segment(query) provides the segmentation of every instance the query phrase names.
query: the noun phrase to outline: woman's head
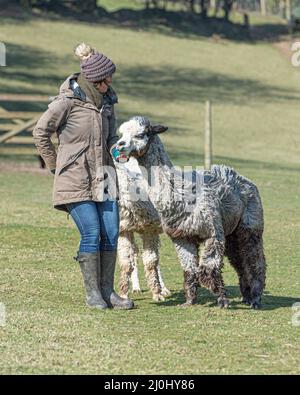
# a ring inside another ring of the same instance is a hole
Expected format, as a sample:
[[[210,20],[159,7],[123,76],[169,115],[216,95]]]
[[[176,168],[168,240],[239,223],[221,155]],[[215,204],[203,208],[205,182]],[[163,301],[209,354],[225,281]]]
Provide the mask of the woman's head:
[[[99,92],[104,93],[107,91],[109,87],[112,82],[112,74],[116,71],[116,67],[114,63],[108,58],[103,54],[100,53],[85,43],[81,43],[75,47],[74,51],[76,56],[78,56],[81,61],[80,64],[81,72],[86,79],[90,82],[94,83]]]
[[[99,92],[102,93],[106,93],[109,87],[112,83],[112,75],[110,75],[102,81],[96,82],[95,81],[94,85]]]

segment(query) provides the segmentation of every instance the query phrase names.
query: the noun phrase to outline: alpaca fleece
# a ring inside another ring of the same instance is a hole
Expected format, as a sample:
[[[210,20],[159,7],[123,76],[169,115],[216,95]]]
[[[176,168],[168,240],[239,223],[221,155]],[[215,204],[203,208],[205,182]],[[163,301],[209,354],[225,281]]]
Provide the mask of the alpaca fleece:
[[[136,157],[140,167],[148,171],[141,173],[148,184],[149,199],[158,213],[163,230],[170,236],[176,248],[184,273],[184,287],[186,300],[185,307],[196,303],[198,285],[200,284],[211,290],[216,295],[219,307],[227,307],[229,303],[226,294],[222,273],[224,255],[227,255],[238,276],[240,287],[244,302],[255,308],[260,307],[262,294],[265,284],[266,265],[263,249],[263,233],[264,225],[262,205],[258,189],[252,182],[227,166],[213,166],[211,171],[200,170],[196,172],[183,173],[175,170],[157,134],[167,130],[161,126],[152,126],[145,117],[135,117],[121,125],[120,130],[122,137],[118,142],[131,155]],[[150,180],[149,174],[154,175]],[[200,245],[203,246],[200,254]],[[183,178],[185,184],[183,188]]]
[[[164,300],[164,297],[170,294],[164,283],[160,268],[160,240],[159,236],[162,231],[159,215],[152,203],[148,200],[136,199],[131,192],[138,190],[143,194],[147,193],[147,186],[141,174],[136,160],[132,157],[127,164],[121,164],[115,163],[117,172],[119,185],[120,229],[120,233],[118,245],[118,253],[121,270],[119,285],[120,293],[124,296],[128,296],[130,284],[130,280],[132,280],[133,286],[133,291],[137,292],[141,291],[138,279],[138,271],[137,267],[138,257],[138,247],[135,238],[135,233],[140,234],[142,241],[142,258],[144,266],[146,279],[149,287],[152,293],[153,300],[157,301]]]

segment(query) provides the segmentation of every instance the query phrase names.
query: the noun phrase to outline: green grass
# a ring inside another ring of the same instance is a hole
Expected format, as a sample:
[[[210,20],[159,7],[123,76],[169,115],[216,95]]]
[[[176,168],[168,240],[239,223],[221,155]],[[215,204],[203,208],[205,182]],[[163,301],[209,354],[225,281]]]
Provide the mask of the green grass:
[[[162,138],[175,163],[179,165],[202,165],[204,101],[210,99],[213,104],[214,149],[215,162],[231,165],[259,185],[265,210],[265,249],[268,268],[264,307],[261,311],[252,311],[240,304],[236,275],[226,261],[224,274],[232,305],[228,311],[217,309],[214,296],[200,289],[198,305],[187,310],[176,307],[183,299],[182,287],[183,277],[172,245],[166,237],[162,238],[161,258],[163,275],[173,295],[164,302],[153,303],[140,267],[143,293],[134,297],[137,308],[130,312],[114,311],[97,312],[86,308],[80,272],[72,258],[77,248],[78,234],[71,220],[51,207],[52,176],[9,168],[13,161],[37,166],[34,149],[8,145],[0,148],[0,166],[5,164],[0,174],[0,260],[1,264],[0,301],[6,305],[7,323],[0,331],[0,373],[25,373],[178,374],[240,373],[245,374],[300,374],[299,327],[292,326],[292,304],[300,300],[299,270],[300,192],[299,159],[300,136],[298,132],[300,122],[298,81],[300,73],[271,45],[263,42],[231,41],[209,37],[178,37],[170,31],[161,33],[84,22],[52,21],[37,18],[24,22],[1,18],[0,40],[6,43],[8,51],[8,67],[0,69],[0,92],[56,94],[59,85],[68,74],[79,70],[70,50],[82,39],[96,46],[115,61],[118,68],[114,84],[121,100],[117,107],[119,123],[134,114],[145,114],[154,121],[169,125],[169,130]],[[0,102],[7,109],[17,108],[13,104]]]
[[[137,10],[143,9],[144,5],[143,1],[139,0],[117,0],[119,1],[113,0],[99,0],[98,2],[98,6],[105,8],[108,12],[112,12],[125,8]]]

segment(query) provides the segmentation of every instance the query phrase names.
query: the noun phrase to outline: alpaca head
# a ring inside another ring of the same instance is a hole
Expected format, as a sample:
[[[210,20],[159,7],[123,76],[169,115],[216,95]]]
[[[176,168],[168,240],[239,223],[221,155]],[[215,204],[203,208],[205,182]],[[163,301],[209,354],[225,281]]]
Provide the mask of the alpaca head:
[[[122,137],[117,141],[117,147],[121,153],[122,152],[129,156],[139,157],[144,155],[147,151],[152,139],[156,134],[161,133],[167,130],[168,128],[164,126],[158,125],[152,126],[147,118],[140,116],[136,116],[125,122],[120,126],[119,131]]]

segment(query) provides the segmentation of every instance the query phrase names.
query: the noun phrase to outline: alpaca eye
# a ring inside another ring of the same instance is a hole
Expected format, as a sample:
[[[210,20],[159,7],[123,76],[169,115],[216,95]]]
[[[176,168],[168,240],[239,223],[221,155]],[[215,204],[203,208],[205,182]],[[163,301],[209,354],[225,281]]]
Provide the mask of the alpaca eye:
[[[141,134],[140,134],[136,136],[136,138],[141,139],[143,139],[145,137],[145,133]]]

